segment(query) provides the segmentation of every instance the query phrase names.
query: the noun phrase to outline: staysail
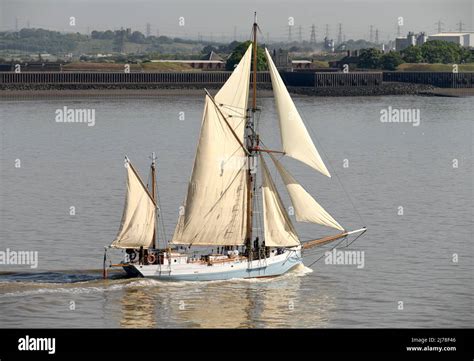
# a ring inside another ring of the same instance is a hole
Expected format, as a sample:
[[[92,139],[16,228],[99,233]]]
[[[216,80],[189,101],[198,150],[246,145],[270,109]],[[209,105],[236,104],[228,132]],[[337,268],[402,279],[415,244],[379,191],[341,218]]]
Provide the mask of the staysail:
[[[300,243],[293,225],[284,207],[279,194],[269,172],[262,155],[260,155],[260,159],[262,171],[262,188],[263,208],[264,230],[265,246],[278,247],[289,247],[298,246]]]
[[[251,51],[252,46],[251,45],[230,77],[214,98],[206,97],[200,135],[193,169],[183,210],[180,214],[176,228],[171,243],[175,244],[198,245],[244,245],[246,230],[246,210],[247,182],[246,178],[247,164],[247,156],[241,145],[244,141],[250,75]]]
[[[155,226],[156,206],[148,191],[134,168],[129,161],[127,164],[127,190],[126,199],[119,231],[114,241],[112,242],[111,247],[118,248],[137,248],[142,247],[147,248],[151,246],[153,241]]]
[[[299,222],[309,222],[331,227],[343,231],[344,229],[308,192],[295,180],[295,179],[271,153],[270,155],[286,187],[295,211],[296,220]]]
[[[330,174],[319,154],[307,130],[301,117],[298,112],[280,75],[267,49],[265,49],[275,100],[279,121],[283,151],[289,156],[302,162],[317,170],[330,178]]]

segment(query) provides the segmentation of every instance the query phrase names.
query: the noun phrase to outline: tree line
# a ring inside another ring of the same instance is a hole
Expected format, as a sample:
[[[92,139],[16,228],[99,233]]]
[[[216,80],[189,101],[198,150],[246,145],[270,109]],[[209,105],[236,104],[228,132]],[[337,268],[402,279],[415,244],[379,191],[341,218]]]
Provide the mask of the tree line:
[[[125,42],[140,44],[149,44],[151,50],[157,50],[160,45],[177,43],[188,44],[199,44],[200,42],[191,40],[164,36],[146,36],[142,33],[138,31],[116,30],[96,31],[92,31],[90,36],[85,34],[75,33],[64,33],[38,28],[25,28],[15,32],[0,32],[0,49],[5,49],[18,50],[32,52],[46,52],[56,54],[72,52],[77,49],[81,43],[86,43],[92,40],[105,40],[112,43],[114,51],[122,52]]]
[[[421,45],[411,46],[400,51],[392,51],[385,53],[378,49],[374,48],[365,49],[361,50],[358,59],[357,66],[360,68],[374,69],[395,70],[400,65],[404,63],[426,63],[433,64],[437,63],[448,64],[459,64],[468,63],[474,61],[474,57],[472,51],[463,47],[458,44],[440,40],[431,40]]]

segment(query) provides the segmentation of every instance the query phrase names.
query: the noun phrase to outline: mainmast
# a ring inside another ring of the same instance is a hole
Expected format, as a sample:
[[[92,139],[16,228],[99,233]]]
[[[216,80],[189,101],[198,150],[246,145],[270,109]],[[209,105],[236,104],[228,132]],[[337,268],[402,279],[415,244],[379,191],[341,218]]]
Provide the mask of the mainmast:
[[[154,151],[152,154],[151,173],[151,195],[155,204],[157,204],[156,189],[156,159]],[[156,218],[155,218],[152,247],[154,250],[156,247],[157,224]]]
[[[256,148],[258,140],[256,137],[254,125],[255,123],[255,114],[257,110],[257,104],[256,100],[257,94],[257,29],[258,29],[256,12],[254,13],[253,34],[253,70],[252,85],[253,89],[252,96],[252,103],[251,114],[248,118],[247,125],[247,149],[248,153],[247,187],[247,228],[246,237],[248,252],[248,258],[251,262],[253,254],[252,250],[253,244],[252,240],[253,218],[253,203],[254,181],[252,167],[255,166],[255,154],[254,152]]]
[[[257,16],[255,11],[254,15],[253,32],[253,87],[252,108],[252,112],[255,113],[257,109],[256,99],[257,95],[257,85],[256,87],[257,81],[257,31],[258,27],[257,22]]]

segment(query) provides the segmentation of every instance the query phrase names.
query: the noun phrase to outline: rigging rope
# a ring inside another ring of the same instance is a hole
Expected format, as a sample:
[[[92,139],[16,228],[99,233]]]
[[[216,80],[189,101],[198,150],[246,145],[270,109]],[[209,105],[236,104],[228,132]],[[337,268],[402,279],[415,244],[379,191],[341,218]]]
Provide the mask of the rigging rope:
[[[322,255],[317,259],[315,261],[308,265],[308,267],[310,267],[320,260],[326,255],[324,254]],[[343,242],[345,241],[347,237],[345,237],[332,248],[329,250],[331,251],[333,250]]]
[[[253,212],[254,216],[257,215],[255,218],[255,223],[257,231],[256,233],[258,238],[259,237],[262,241],[264,238],[263,220],[262,217],[263,207],[260,207],[261,203],[260,199],[260,195],[261,187],[257,185],[257,179],[255,179],[254,186],[254,207],[255,211]],[[255,178],[257,178],[256,175],[255,173]]]
[[[346,248],[348,247],[355,242],[358,238],[362,236],[365,232],[361,232],[356,238],[349,243],[342,247],[342,248]],[[347,236],[344,237],[344,238],[328,251],[330,252],[340,245],[343,242],[347,240]],[[323,255],[307,266],[310,267],[320,260],[326,255],[324,253]]]
[[[158,209],[158,217],[161,223],[161,230],[163,242],[167,244],[166,237],[165,222],[164,224],[163,214],[161,211],[161,203],[158,188],[159,188],[157,185],[156,189],[156,193]]]
[[[158,241],[159,243],[160,231],[161,229],[161,235],[162,239],[166,244],[166,235],[165,226],[161,210],[161,203],[159,195],[159,189],[158,184],[155,185],[156,197],[156,205],[157,205],[159,225],[161,225],[162,226],[157,228],[159,229],[157,236]],[[151,169],[148,174],[147,183],[147,188],[149,188],[149,185],[151,181]],[[156,167],[155,170],[156,172]]]
[[[337,172],[335,167],[332,164],[331,160],[327,155],[322,144],[319,140],[312,128],[310,123],[306,121],[305,122],[306,116],[302,117],[302,118],[305,124],[308,127],[311,134],[314,138],[315,139],[319,149],[321,150],[323,154],[325,159],[327,159],[331,169],[336,176],[337,179],[346,196],[350,202],[353,208],[354,209],[363,225],[365,225],[365,222],[363,218],[356,207],[352,199],[347,191],[344,186]]]

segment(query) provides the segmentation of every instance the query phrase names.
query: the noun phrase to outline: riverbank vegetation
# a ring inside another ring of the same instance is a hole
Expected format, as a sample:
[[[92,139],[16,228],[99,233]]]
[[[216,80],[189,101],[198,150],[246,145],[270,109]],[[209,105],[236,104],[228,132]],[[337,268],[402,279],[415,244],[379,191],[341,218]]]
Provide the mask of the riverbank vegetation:
[[[411,71],[453,71],[453,64],[457,64],[459,71],[473,71],[472,65],[474,58],[472,51],[457,44],[445,41],[434,40],[427,42],[420,46],[411,46],[399,52],[395,51],[384,53],[380,50],[375,48],[364,49],[360,51],[357,63],[357,67],[363,69],[371,69]]]

